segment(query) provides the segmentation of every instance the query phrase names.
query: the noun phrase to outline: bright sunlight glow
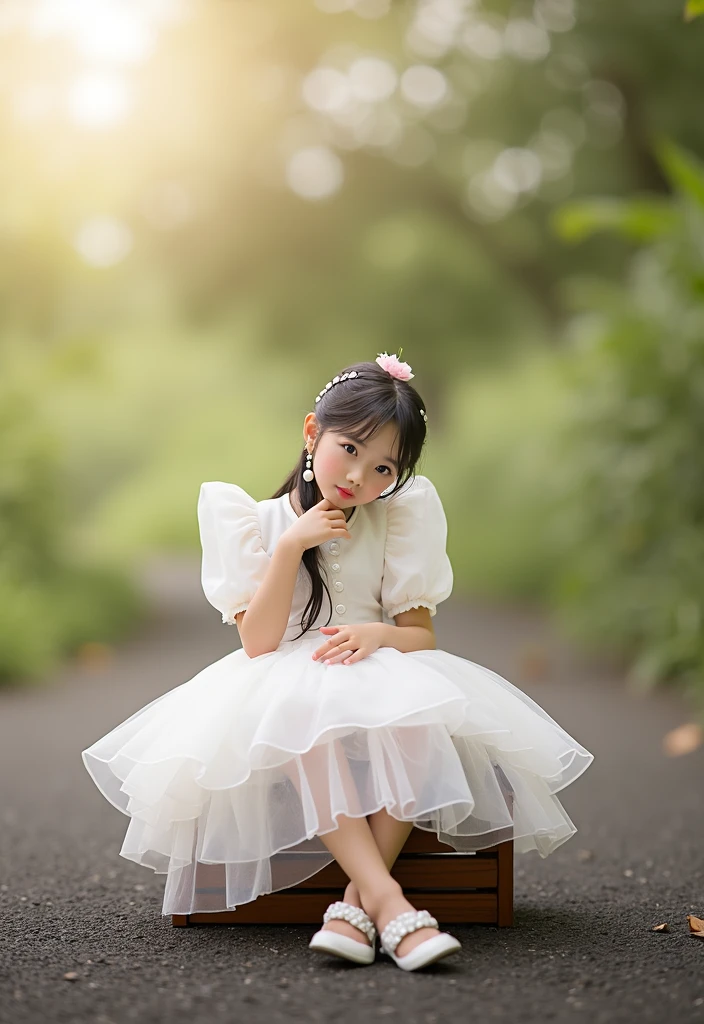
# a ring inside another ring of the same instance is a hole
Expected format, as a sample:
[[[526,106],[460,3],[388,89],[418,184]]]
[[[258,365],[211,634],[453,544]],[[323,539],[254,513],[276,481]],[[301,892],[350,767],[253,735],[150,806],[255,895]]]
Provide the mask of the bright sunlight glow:
[[[93,60],[134,63],[147,59],[152,53],[155,41],[155,22],[177,14],[181,4],[167,0],[39,0],[28,13],[28,27],[35,36],[61,35],[71,40],[80,55]]]
[[[103,73],[86,73],[76,78],[69,88],[68,105],[71,116],[76,123],[88,128],[99,128],[111,125],[122,118],[130,105],[130,95],[127,84],[117,76]]]

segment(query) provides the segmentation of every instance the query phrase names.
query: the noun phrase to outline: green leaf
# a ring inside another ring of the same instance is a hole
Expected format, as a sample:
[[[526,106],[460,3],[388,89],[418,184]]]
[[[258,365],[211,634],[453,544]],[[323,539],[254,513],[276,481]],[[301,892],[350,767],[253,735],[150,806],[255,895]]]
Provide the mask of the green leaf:
[[[689,0],[686,4],[684,13],[685,21],[693,21],[695,18],[704,14],[704,0]]]
[[[679,213],[669,199],[649,198],[622,200],[607,197],[571,201],[560,206],[552,217],[552,227],[559,237],[568,242],[580,241],[599,231],[609,230],[635,242],[646,242],[670,232],[678,221]]]
[[[700,206],[704,207],[704,166],[698,159],[675,143],[665,137],[655,143],[655,152],[663,170],[671,184],[677,190],[695,200]]]

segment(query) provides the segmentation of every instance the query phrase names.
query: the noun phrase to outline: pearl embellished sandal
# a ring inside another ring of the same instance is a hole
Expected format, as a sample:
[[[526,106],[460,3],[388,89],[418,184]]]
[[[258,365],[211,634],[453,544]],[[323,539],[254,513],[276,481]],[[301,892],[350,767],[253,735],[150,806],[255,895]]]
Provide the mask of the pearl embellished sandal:
[[[370,942],[369,946],[349,937],[330,930],[320,930],[314,934],[309,944],[311,949],[332,954],[362,964],[371,964],[374,960],[377,929],[367,914],[361,909],[343,901],[338,901],[329,905],[323,917],[324,924],[333,919],[342,919],[353,925],[365,934]]]
[[[462,946],[457,939],[445,932],[423,941],[404,956],[396,958],[395,951],[398,945],[405,936],[423,927],[439,928],[438,921],[426,910],[415,910],[400,914],[386,925],[381,934],[381,944],[380,951],[391,957],[398,966],[405,970],[415,970],[459,950]]]

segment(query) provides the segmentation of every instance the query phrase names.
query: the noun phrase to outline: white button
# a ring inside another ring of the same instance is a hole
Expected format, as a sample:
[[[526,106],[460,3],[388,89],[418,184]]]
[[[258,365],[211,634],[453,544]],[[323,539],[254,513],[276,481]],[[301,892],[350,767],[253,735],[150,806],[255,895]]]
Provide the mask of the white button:
[[[342,613],[343,615],[346,610],[346,606],[343,604],[336,604],[335,609],[336,613],[341,615]]]
[[[340,581],[336,581],[334,584],[334,589],[339,592],[343,590],[344,588],[344,583]]]
[[[331,567],[333,571],[338,572],[340,569],[340,564],[336,562],[334,563],[333,563]]]
[[[329,544],[329,549],[331,553],[335,554],[339,553],[339,543],[334,541]]]

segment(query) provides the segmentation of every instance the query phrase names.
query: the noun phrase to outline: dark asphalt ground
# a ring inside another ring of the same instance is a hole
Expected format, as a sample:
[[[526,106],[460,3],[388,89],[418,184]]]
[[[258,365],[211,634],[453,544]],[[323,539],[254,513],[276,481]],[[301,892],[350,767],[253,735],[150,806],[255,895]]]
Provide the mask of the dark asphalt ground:
[[[596,756],[593,765],[559,796],[580,832],[543,861],[535,852],[515,858],[515,927],[451,926],[464,945],[460,954],[416,973],[403,972],[384,956],[371,966],[358,966],[310,952],[306,944],[316,927],[247,926],[174,928],[161,911],[164,877],[118,857],[128,820],[100,795],[82,764],[80,751],[156,696],[181,683],[237,644],[235,629],[223,626],[200,592],[198,563],[168,564],[149,573],[156,604],[153,619],[103,667],[73,664],[38,688],[0,693],[0,916],[0,1020],[3,1024],[179,1022],[383,1021],[423,1024],[463,1021],[704,1022],[704,941],[689,936],[686,914],[704,917],[704,749],[673,759],[662,754],[662,734],[688,719],[687,709],[672,693],[632,696],[613,671],[576,656],[539,615],[519,609],[491,609],[447,601],[434,621],[440,647],[491,667],[525,690]],[[544,679],[529,678],[533,644],[542,649],[549,665]],[[653,933],[650,926],[669,921],[670,933]]]

